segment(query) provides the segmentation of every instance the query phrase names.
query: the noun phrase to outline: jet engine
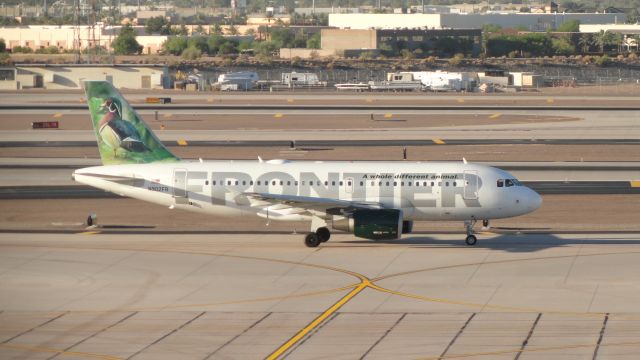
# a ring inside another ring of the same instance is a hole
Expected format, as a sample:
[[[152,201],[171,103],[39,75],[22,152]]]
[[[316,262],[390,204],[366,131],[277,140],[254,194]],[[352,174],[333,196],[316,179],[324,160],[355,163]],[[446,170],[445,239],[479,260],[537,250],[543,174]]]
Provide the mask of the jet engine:
[[[403,218],[401,210],[393,209],[361,209],[355,211],[348,216],[334,216],[332,220],[332,228],[352,233],[357,237],[375,240],[392,239],[398,239],[403,231]]]

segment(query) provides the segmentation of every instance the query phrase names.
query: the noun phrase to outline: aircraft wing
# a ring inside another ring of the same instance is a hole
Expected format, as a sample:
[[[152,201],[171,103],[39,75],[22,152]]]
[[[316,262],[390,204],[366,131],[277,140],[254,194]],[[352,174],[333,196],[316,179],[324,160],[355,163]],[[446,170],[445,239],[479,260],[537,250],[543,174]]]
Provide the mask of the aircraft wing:
[[[284,207],[306,210],[308,212],[316,212],[327,213],[333,215],[342,215],[347,214],[357,209],[380,209],[384,207],[382,204],[375,202],[370,202],[352,201],[327,198],[310,197],[293,195],[274,194],[264,193],[246,193],[242,194],[247,197],[250,201],[261,202],[274,205],[281,205]]]

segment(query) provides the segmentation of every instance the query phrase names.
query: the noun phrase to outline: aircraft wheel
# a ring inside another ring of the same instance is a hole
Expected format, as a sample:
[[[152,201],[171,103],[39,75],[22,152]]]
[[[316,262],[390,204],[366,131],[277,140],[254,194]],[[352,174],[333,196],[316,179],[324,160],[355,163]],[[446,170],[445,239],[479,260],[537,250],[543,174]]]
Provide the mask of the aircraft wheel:
[[[330,230],[326,227],[321,227],[316,230],[316,234],[320,241],[321,242],[325,242],[329,240],[331,235]]]
[[[321,242],[317,234],[315,233],[310,233],[306,235],[305,240],[305,245],[308,247],[318,247]]]
[[[472,235],[468,235],[465,240],[466,244],[471,246],[476,244],[477,240],[476,236]]]

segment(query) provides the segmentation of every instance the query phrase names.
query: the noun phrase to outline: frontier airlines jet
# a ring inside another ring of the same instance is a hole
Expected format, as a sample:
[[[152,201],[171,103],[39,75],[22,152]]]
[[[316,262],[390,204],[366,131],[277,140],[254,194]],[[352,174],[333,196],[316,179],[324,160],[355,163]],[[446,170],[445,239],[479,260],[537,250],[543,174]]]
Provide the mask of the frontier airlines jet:
[[[536,210],[541,205],[541,196],[521,184],[514,176],[500,169],[465,162],[295,161],[282,160],[182,161],[165,147],[112,85],[104,81],[85,81],[84,86],[103,165],[75,170],[73,177],[75,181],[121,195],[163,205],[169,208],[237,218],[256,216],[269,220],[288,221],[310,221],[310,230],[304,240],[306,246],[315,247],[330,239],[331,228],[352,233],[357,237],[375,240],[399,239],[402,233],[411,233],[414,221],[463,221],[466,228],[466,243],[473,246],[477,240],[473,228],[478,219],[487,227],[489,220],[519,216]]]

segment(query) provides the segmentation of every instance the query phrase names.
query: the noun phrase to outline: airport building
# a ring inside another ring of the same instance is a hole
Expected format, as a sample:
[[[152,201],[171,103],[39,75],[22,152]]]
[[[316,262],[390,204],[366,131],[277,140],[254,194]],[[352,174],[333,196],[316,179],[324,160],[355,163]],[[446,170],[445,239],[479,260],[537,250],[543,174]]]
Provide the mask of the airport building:
[[[482,30],[478,29],[345,29],[323,29],[321,34],[322,50],[349,57],[357,56],[361,53],[367,51],[397,53],[403,49],[415,50],[420,48],[423,56],[450,56],[456,53],[464,53],[470,55],[477,56],[481,49]]]
[[[524,27],[530,31],[545,31],[555,29],[566,21],[577,20],[582,24],[616,24],[625,22],[626,16],[622,13],[467,13],[426,14],[420,13],[414,14],[329,14],[329,26],[345,29],[413,29],[417,28],[440,29],[479,29],[486,24],[494,24],[506,28]]]
[[[35,88],[52,89],[80,89],[82,80],[107,80],[118,88],[139,89],[162,89],[171,87],[171,80],[167,67],[158,65],[135,66],[113,65],[18,65],[14,68],[6,68],[0,69],[0,89],[7,90],[15,90]]]
[[[109,49],[112,41],[116,38],[120,30],[120,26],[115,27],[107,26],[103,26],[101,22],[94,26],[81,25],[79,26],[67,25],[37,25],[0,27],[0,33],[5,42],[8,50],[18,46],[31,48],[33,50],[43,49],[52,46],[57,47],[60,52],[70,51],[76,49],[84,49],[99,46]],[[134,27],[139,34],[135,37],[139,44],[143,46],[143,53],[148,54],[155,54],[161,49],[162,43],[169,37],[165,35],[145,35],[143,27]]]

